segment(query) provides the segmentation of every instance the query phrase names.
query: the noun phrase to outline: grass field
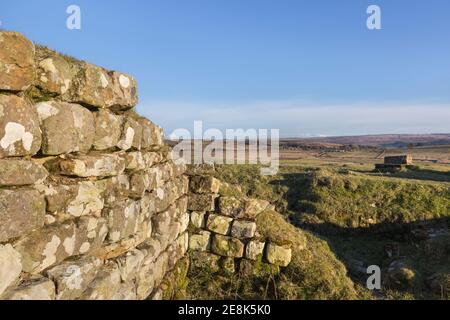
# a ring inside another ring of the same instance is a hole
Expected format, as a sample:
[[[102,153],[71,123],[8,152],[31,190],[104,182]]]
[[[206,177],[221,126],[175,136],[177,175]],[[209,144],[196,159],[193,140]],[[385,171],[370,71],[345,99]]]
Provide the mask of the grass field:
[[[223,166],[219,168],[219,178],[242,187],[248,195],[270,200],[290,223],[326,241],[331,251],[345,266],[350,277],[354,282],[361,299],[449,299],[450,292],[450,146],[433,146],[408,149],[389,149],[385,151],[377,149],[352,150],[343,152],[322,152],[295,150],[282,150],[280,172],[274,177],[260,177],[257,166]],[[404,154],[408,152],[414,156],[414,164],[394,173],[379,172],[374,169],[374,163],[383,163],[383,156]],[[366,267],[375,264],[383,269],[383,290],[369,293],[364,288],[367,277]],[[392,270],[396,265],[401,265],[400,271]]]
[[[195,289],[210,285],[209,295],[221,292],[216,298],[244,298],[319,299],[450,299],[450,145],[416,146],[412,148],[387,148],[314,143],[293,148],[281,144],[279,172],[273,176],[261,176],[259,165],[222,165],[217,167],[217,178],[230,184],[239,186],[242,192],[252,197],[269,200],[276,207],[276,212],[267,214],[267,219],[261,221],[263,231],[270,237],[291,237],[293,242],[306,237],[309,249],[304,252],[299,252],[294,264],[280,273],[240,275],[238,279],[229,279],[225,276],[212,283],[209,272],[200,271],[199,282],[193,282],[191,294],[199,294]],[[382,172],[375,170],[375,164],[383,162],[385,156],[411,154],[414,160],[413,164],[394,172]],[[378,265],[382,270],[382,290],[370,291],[366,289],[367,269],[371,265]],[[270,281],[272,289],[267,292],[267,285]]]

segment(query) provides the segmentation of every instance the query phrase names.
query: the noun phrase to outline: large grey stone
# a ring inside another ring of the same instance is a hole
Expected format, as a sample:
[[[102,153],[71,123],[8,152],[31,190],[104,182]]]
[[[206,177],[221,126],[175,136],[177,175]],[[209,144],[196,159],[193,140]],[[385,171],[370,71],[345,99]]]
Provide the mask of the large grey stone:
[[[108,240],[111,242],[117,242],[130,236],[137,232],[137,221],[140,210],[139,203],[138,201],[127,200],[123,202],[118,203],[112,208],[107,210],[108,224],[109,233],[108,234]]]
[[[48,174],[47,170],[40,164],[30,160],[17,160],[13,159],[3,160],[0,159],[0,186],[21,186],[30,185],[43,182],[47,178]]]
[[[215,202],[216,196],[212,194],[211,195],[207,194],[190,194],[189,196],[188,209],[191,211],[215,211]]]
[[[107,177],[120,175],[125,169],[125,160],[117,154],[101,154],[99,155],[93,155],[77,156],[62,158],[56,158],[45,163],[46,168],[51,172],[67,176],[88,177]]]
[[[139,151],[135,151],[131,152],[127,152],[125,157],[126,161],[126,170],[132,171],[143,170],[147,168],[146,162],[144,159],[143,153]]]
[[[231,224],[233,220],[232,218],[214,214],[210,214],[208,217],[207,222],[207,229],[215,233],[221,234],[224,235],[228,235],[230,231],[231,225]]]
[[[211,176],[193,176],[190,180],[190,191],[194,193],[207,194],[214,193],[218,193],[218,192],[220,188],[220,181],[215,178]]]
[[[0,31],[0,90],[21,91],[26,90],[33,82],[35,75],[34,59],[35,51],[34,44],[18,32]]]
[[[229,197],[219,197],[219,210],[221,214],[235,218],[240,219],[254,219],[270,205],[268,201],[257,199],[252,199]]]
[[[105,265],[101,267],[97,274],[95,278],[88,286],[88,287],[79,298],[81,300],[111,300],[115,296],[119,289],[121,284],[121,277],[119,268],[117,264],[109,260]]]
[[[37,191],[32,189],[20,189],[12,190],[0,189],[0,242],[5,242],[11,239],[19,237],[26,234],[32,230],[43,226],[45,221],[45,201],[44,196]]]
[[[41,276],[35,276],[21,284],[20,286],[8,292],[1,298],[7,300],[36,300],[40,301],[45,300],[55,300],[55,284],[50,280]]]
[[[37,113],[29,102],[23,98],[12,95],[0,95],[0,158],[7,157],[11,157],[28,156],[36,154],[39,150],[41,146],[41,131],[39,127],[39,119]]]
[[[133,249],[122,256],[116,259],[116,263],[118,264],[121,276],[122,282],[126,282],[130,281],[134,279],[143,262],[145,257],[144,253],[137,249]]]
[[[265,244],[264,242],[256,241],[257,240],[252,240],[247,243],[245,250],[245,258],[252,260],[257,260],[258,258],[262,258],[264,252]]]
[[[37,45],[36,48],[36,77],[35,86],[45,94],[52,95],[65,95],[73,86],[73,81],[76,75],[80,71],[71,62],[71,58],[67,57],[45,47]]]
[[[232,257],[239,258],[243,257],[244,251],[244,244],[238,239],[225,236],[216,234],[213,238],[211,249],[212,252],[218,255],[228,257]]]
[[[46,275],[56,284],[56,300],[72,300],[76,299],[87,289],[89,284],[93,281],[102,264],[100,259],[93,257],[84,257],[73,261],[67,261],[46,271]]]
[[[8,287],[12,285],[18,280],[22,270],[21,257],[19,253],[9,244],[4,245],[0,245],[0,296]]]
[[[193,227],[201,229],[205,227],[206,223],[206,214],[207,213],[203,212],[194,211],[190,213],[190,222]]]
[[[126,117],[123,124],[121,137],[117,145],[121,149],[126,151],[132,148],[137,150],[141,150],[142,136],[142,127],[137,121],[130,117]]]
[[[255,222],[242,220],[234,220],[231,230],[231,236],[242,239],[253,238],[255,235],[257,226]]]
[[[284,267],[288,266],[292,258],[292,249],[281,246],[276,245],[272,243],[268,243],[267,245],[266,252],[266,258],[269,263],[272,264]]]
[[[191,234],[189,238],[189,249],[196,251],[203,251],[201,252],[209,251],[211,247],[211,232],[201,230],[198,234]]]
[[[142,149],[145,149],[156,146],[160,146],[164,144],[163,137],[163,133],[162,128],[156,125],[152,122],[150,120],[143,118],[139,118],[138,121],[142,128],[142,140],[141,145]]]
[[[79,105],[62,102],[49,101],[39,103],[35,106],[40,118],[42,134],[42,153],[46,155],[57,155],[74,152],[78,152],[85,153],[89,151],[94,141],[95,131],[94,118],[91,112],[87,109]]]
[[[103,218],[87,217],[81,217],[76,223],[76,235],[75,250],[75,254],[89,254],[101,248],[104,241],[108,233],[107,219]]]
[[[17,242],[14,246],[17,251],[21,254],[22,260],[23,270],[30,273],[37,274],[48,268],[61,262],[65,259],[75,254],[76,236],[74,223],[64,223],[66,224],[48,226],[42,229],[34,231]]]
[[[95,137],[93,145],[94,149],[103,151],[109,149],[116,147],[119,141],[122,134],[122,117],[114,114],[104,109],[100,109],[99,111],[94,113],[95,121]]]

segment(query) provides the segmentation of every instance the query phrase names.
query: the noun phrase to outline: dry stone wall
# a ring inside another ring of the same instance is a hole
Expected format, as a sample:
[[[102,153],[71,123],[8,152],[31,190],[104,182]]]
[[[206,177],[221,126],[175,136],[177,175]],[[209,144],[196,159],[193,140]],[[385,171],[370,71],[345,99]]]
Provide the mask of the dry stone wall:
[[[265,240],[258,233],[256,217],[270,205],[267,201],[227,195],[223,190],[231,187],[214,178],[214,167],[209,165],[189,166],[173,161],[170,148],[164,144],[162,128],[133,112],[138,101],[136,82],[132,76],[102,68],[61,54],[42,46],[36,46],[19,33],[0,31],[0,299],[36,299],[41,300],[158,299],[177,298],[173,293],[179,283],[185,283],[189,262],[204,265],[220,261],[220,268],[233,272],[237,261],[262,261],[278,266],[287,266],[291,259],[291,249]],[[197,258],[191,260],[188,251]]]
[[[257,216],[267,209],[273,209],[270,203],[264,200],[249,198],[234,190],[238,187],[221,182],[214,177],[215,173],[214,166],[205,164],[198,166],[189,166],[187,173],[190,177],[188,210],[190,214],[190,227],[189,248],[193,255],[193,259],[200,261],[200,264],[209,264],[211,269],[221,268],[231,273],[235,272],[239,263],[243,260],[249,262],[258,261],[282,267],[288,266],[292,257],[292,249],[284,244],[274,243],[266,240],[258,233]]]
[[[144,299],[161,297],[160,283],[188,250],[188,178],[184,174],[185,166],[172,161],[170,151],[163,143],[162,129],[134,112],[133,107],[138,103],[136,82],[132,76],[86,63],[34,44],[19,33],[0,31],[0,299]]]

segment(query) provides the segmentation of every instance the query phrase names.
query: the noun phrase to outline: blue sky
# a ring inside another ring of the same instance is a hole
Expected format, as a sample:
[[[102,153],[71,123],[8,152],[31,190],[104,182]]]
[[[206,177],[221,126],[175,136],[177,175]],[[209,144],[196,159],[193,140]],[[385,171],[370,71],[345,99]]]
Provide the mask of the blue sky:
[[[383,133],[429,133],[450,132],[450,0],[341,0],[130,0],[126,1],[48,0],[33,1],[15,0],[0,3],[0,20],[3,28],[22,32],[32,40],[93,63],[132,74],[138,79],[140,100],[139,111],[164,127],[167,134],[178,127],[192,129],[194,120],[204,120],[204,127],[227,128],[280,128],[282,136],[329,135],[349,135]],[[371,4],[380,5],[382,12],[382,30],[371,31],[366,28],[367,8]],[[81,7],[82,30],[66,29],[66,8],[73,3]]]

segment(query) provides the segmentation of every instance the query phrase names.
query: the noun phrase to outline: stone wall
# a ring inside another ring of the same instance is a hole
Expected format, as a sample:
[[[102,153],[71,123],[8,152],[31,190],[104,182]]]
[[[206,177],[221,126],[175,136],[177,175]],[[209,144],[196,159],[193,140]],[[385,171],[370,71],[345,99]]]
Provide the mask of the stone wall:
[[[188,209],[190,214],[190,227],[189,248],[192,253],[193,259],[205,264],[210,263],[212,269],[221,268],[231,273],[237,271],[237,262],[246,261],[250,262],[255,261],[262,262],[282,267],[288,266],[292,257],[292,249],[285,244],[275,243],[268,241],[258,233],[257,217],[262,212],[273,207],[268,201],[257,199],[248,198],[240,192],[239,187],[227,184],[218,180],[214,177],[215,173],[214,166],[205,164],[198,166],[189,166],[187,173],[190,177]]]
[[[161,297],[160,284],[188,250],[188,178],[184,174],[185,166],[171,160],[170,151],[163,143],[162,129],[134,112],[133,107],[138,103],[136,82],[132,76],[83,62],[34,44],[18,33],[0,31],[0,299],[144,299]]]

